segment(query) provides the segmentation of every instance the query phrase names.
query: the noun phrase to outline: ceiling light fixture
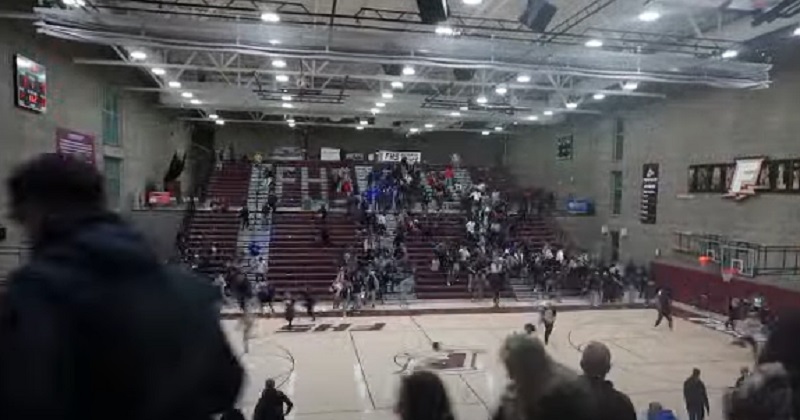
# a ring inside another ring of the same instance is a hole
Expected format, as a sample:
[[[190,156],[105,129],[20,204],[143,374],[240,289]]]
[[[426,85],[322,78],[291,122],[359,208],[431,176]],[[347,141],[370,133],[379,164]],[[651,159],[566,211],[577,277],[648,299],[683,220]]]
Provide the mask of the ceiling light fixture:
[[[519,74],[516,79],[518,83],[529,83],[531,80],[531,76],[526,74]]]
[[[739,54],[740,53],[736,50],[731,49],[724,51],[720,56],[724,59],[729,59],[736,58]]]
[[[286,61],[281,59],[276,59],[271,62],[272,66],[278,68],[285,68],[287,65]]]
[[[269,44],[275,46],[273,45],[278,45],[282,42],[280,40],[276,39],[272,39],[268,41]]]
[[[294,118],[290,118],[285,121],[290,124],[294,124],[296,122]]]
[[[386,104],[382,102],[376,102],[376,107],[381,108],[382,108],[386,106]]]
[[[484,136],[486,136],[490,135],[490,131],[486,130],[485,130],[480,133]]]
[[[468,111],[469,109],[469,107],[467,106],[462,106],[458,109],[460,109],[460,111]]]
[[[261,20],[265,22],[275,23],[280,22],[280,17],[277,13],[271,12],[266,12],[261,14]]]
[[[639,85],[638,82],[632,81],[628,81],[630,82],[625,82],[622,87],[623,90],[632,91],[638,89]]]
[[[191,99],[190,102],[191,104],[196,105],[200,105],[202,102],[198,99]]]
[[[411,133],[415,133],[419,132],[419,128],[413,127],[409,129],[410,134]]]
[[[546,116],[552,116],[554,115],[554,111],[550,110],[547,110],[542,113]]]
[[[86,5],[85,0],[64,0],[64,5],[70,7],[82,7]]]
[[[486,104],[488,101],[487,97],[482,95],[477,98],[476,99],[476,103],[481,104]]]
[[[794,36],[800,36],[800,27],[798,27],[794,30],[793,35]]]
[[[222,126],[225,125],[225,121],[221,119],[217,119],[215,122],[215,124]]]
[[[466,5],[477,5],[481,4],[483,0],[463,0],[463,3]]]
[[[220,118],[219,117],[218,114],[217,114],[212,113],[211,115],[210,113],[208,117],[212,120],[216,120]]]
[[[294,107],[291,103],[285,102],[283,104],[282,102],[282,107],[285,108],[290,109]]]
[[[181,88],[182,84],[178,81],[170,81],[169,83],[168,81],[168,86],[171,88]]]
[[[358,126],[355,127],[355,129],[360,131],[365,129],[365,127],[360,125]]]
[[[292,96],[290,95],[283,95],[281,98],[281,100],[285,102],[289,102],[292,101]]]
[[[380,113],[380,109],[378,108],[371,108],[370,111],[371,113],[376,114]]]
[[[603,46],[604,44],[602,40],[598,39],[591,39],[587,41],[586,40],[585,46],[591,48],[599,48]]]
[[[499,126],[494,127],[494,129],[496,132],[501,132],[503,131],[503,127]]]
[[[130,58],[134,60],[144,60],[147,58],[147,54],[143,51],[139,50],[135,50],[130,53]]]
[[[391,82],[391,87],[395,89],[402,89],[404,86],[403,82],[398,81],[395,81]]]
[[[529,115],[527,119],[531,121],[538,121],[539,119],[539,117],[535,115],[531,115],[530,117]]]
[[[159,76],[162,76],[166,74],[166,70],[162,68],[158,67],[155,67],[151,69],[151,71],[152,73]]]
[[[296,124],[294,123],[289,123],[288,127],[289,126],[291,128],[295,128]]]
[[[193,93],[189,92],[182,92],[181,96],[184,98],[192,98],[194,96]]]
[[[506,94],[508,90],[506,86],[504,85],[500,85],[496,87],[495,92],[500,95],[504,95]]]
[[[416,75],[414,74],[416,73],[414,67],[410,66],[405,66],[402,70],[402,74],[408,76]]]
[[[450,36],[454,35],[455,32],[454,32],[453,28],[446,26],[440,26],[436,27],[435,32],[436,34],[446,36]]]
[[[567,109],[574,109],[578,108],[578,103],[576,102],[567,102],[565,105]]]
[[[393,93],[389,92],[383,92],[382,94],[382,98],[387,99],[393,99]]]
[[[602,93],[597,93],[593,95],[593,99],[599,101],[600,101],[606,98],[606,95]]]
[[[451,112],[450,115],[452,117],[460,117],[461,115],[461,113],[457,111],[453,111],[455,112]]]
[[[434,124],[430,123],[426,123],[428,124],[425,124],[425,128],[430,129],[434,127]]]
[[[655,11],[646,11],[639,14],[638,18],[640,21],[647,22],[653,22],[659,19],[660,19],[661,15],[659,12]]]
[[[289,81],[289,77],[288,75],[280,74],[278,75],[276,75],[275,79],[277,82],[284,83]]]
[[[360,119],[359,124],[364,126],[369,124],[368,120],[361,120]]]

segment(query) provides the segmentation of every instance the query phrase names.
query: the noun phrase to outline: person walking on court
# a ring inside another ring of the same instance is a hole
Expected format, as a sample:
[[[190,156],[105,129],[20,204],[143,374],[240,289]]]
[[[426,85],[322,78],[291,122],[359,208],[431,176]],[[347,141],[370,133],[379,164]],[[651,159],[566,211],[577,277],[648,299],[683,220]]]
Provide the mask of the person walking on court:
[[[284,317],[288,324],[288,329],[292,329],[296,311],[295,306],[296,302],[289,292],[286,292],[285,299],[284,298],[285,306],[285,310]]]
[[[630,398],[623,393],[615,389],[613,383],[605,379],[611,367],[611,354],[607,346],[598,342],[590,342],[584,349],[580,365],[583,372],[582,378],[589,384],[597,404],[597,420],[636,420],[636,412]]]
[[[544,339],[545,345],[549,344],[549,339],[553,331],[554,325],[556,318],[557,312],[550,302],[545,302],[540,312],[540,323],[544,325],[545,330],[544,335]]]
[[[316,301],[310,290],[310,286],[306,285],[301,293],[304,305],[306,309],[306,312],[309,318],[313,321],[316,319],[314,310]]]
[[[670,330],[674,329],[673,328],[672,307],[672,300],[670,290],[663,288],[658,292],[657,298],[657,302],[658,316],[655,324],[657,328],[665,317],[667,319]]]
[[[210,419],[234,406],[244,374],[221,328],[216,305],[219,293],[210,283],[177,268],[162,264],[143,236],[107,208],[103,177],[88,163],[56,154],[41,155],[15,169],[7,183],[12,218],[22,226],[32,243],[32,253],[27,263],[10,275],[0,308],[0,411],[4,420],[37,419],[60,420],[76,419],[97,420],[112,416],[119,420]]]
[[[268,379],[265,384],[265,388],[262,393],[258,401],[254,410],[253,420],[284,420],[287,415],[291,412],[294,406],[293,402],[281,391],[277,389],[273,379]]]
[[[700,377],[700,370],[694,367],[692,374],[684,383],[683,389],[686,408],[690,420],[703,420],[709,412],[709,402],[705,386]]]

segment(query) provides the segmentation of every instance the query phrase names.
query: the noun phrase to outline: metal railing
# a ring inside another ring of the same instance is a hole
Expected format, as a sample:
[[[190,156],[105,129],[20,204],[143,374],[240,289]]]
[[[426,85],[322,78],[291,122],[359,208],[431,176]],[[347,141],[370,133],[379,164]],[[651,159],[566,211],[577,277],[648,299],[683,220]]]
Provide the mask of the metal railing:
[[[780,245],[768,245],[736,240],[721,235],[678,231],[673,233],[673,251],[682,254],[696,256],[707,256],[722,268],[733,268],[738,270],[740,274],[749,277],[762,276],[793,276],[800,275],[800,246]]]

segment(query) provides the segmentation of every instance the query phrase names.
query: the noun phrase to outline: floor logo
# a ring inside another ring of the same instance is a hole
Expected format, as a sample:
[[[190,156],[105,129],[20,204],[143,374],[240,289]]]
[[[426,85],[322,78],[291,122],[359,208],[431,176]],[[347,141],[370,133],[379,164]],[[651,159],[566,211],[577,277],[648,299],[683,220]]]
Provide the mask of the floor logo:
[[[478,370],[478,362],[479,356],[483,351],[471,349],[454,349],[444,351],[424,353],[418,354],[404,353],[395,356],[394,362],[400,369],[397,373],[410,373],[417,370],[429,370],[436,371],[442,374],[452,373],[453,374],[470,371],[474,371]]]
[[[355,325],[347,323],[334,324],[324,323],[319,324],[298,324],[294,325],[290,328],[288,325],[283,327],[276,331],[276,333],[283,333],[334,332],[341,332],[350,331],[354,332],[365,331],[380,331],[385,327],[386,323],[375,323],[371,325]]]

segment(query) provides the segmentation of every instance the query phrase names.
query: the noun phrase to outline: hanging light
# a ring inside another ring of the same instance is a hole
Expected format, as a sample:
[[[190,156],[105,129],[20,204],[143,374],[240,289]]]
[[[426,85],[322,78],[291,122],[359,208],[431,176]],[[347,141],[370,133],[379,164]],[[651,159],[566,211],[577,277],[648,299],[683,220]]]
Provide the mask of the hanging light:
[[[404,86],[403,82],[398,81],[395,81],[391,82],[391,87],[395,89],[402,89]]]
[[[265,22],[274,23],[280,22],[280,17],[277,13],[271,12],[266,12],[261,14],[261,20]]]
[[[277,82],[279,82],[284,83],[289,81],[289,77],[288,75],[280,74],[278,76],[277,74],[275,78]]]
[[[285,68],[287,65],[286,61],[281,59],[276,59],[271,62],[272,66],[278,68]]]
[[[382,94],[382,98],[387,99],[392,99],[393,97],[393,93],[391,92],[383,92]]]
[[[415,75],[416,72],[415,71],[414,67],[410,66],[405,66],[402,70],[402,74],[408,76]]]
[[[632,91],[638,89],[639,84],[637,83],[639,82],[632,81],[628,81],[623,84],[622,88],[623,90]]]
[[[602,93],[597,93],[593,95],[593,99],[599,101],[600,101],[606,98],[606,95]]]
[[[487,97],[482,95],[476,98],[476,103],[481,104],[486,104],[488,101]]]
[[[527,74],[519,74],[516,79],[518,83],[529,83],[531,80],[531,76]]]

